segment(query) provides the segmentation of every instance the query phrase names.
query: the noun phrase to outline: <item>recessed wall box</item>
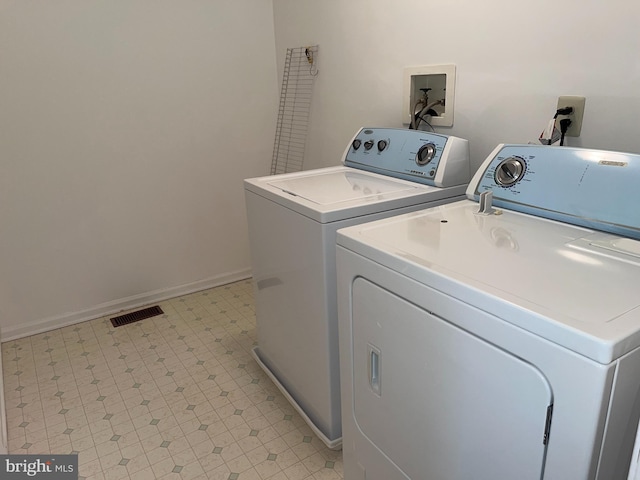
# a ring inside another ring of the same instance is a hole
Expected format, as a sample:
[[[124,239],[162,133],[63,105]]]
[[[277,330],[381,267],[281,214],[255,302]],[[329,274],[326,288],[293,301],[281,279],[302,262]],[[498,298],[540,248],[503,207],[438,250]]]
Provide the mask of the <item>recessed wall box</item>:
[[[422,116],[433,126],[446,126],[450,127],[453,125],[454,109],[456,65],[450,64],[446,65],[433,65],[404,68],[403,93],[403,123],[410,124],[413,115],[423,110]]]

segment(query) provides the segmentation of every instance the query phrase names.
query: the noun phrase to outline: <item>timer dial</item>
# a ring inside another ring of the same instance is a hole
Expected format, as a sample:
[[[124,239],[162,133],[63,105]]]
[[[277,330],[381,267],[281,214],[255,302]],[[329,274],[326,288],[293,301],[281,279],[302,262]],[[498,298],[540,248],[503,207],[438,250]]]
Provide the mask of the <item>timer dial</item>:
[[[427,143],[421,147],[418,151],[416,155],[416,159],[415,160],[417,165],[423,166],[427,164],[434,158],[436,151],[436,146],[432,143]]]
[[[496,168],[494,178],[497,184],[505,187],[509,187],[521,180],[525,173],[526,169],[526,162],[522,157],[512,156],[503,160]]]

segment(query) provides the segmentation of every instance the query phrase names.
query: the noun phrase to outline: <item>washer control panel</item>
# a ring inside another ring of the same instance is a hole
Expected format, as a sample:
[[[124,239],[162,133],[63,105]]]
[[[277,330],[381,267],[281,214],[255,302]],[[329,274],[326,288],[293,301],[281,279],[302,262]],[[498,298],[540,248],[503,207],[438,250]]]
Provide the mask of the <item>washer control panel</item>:
[[[468,141],[461,138],[423,131],[387,128],[361,128],[347,147],[343,162],[346,166],[371,171],[385,175],[440,187],[465,184],[470,180],[470,174]]]
[[[570,147],[558,147],[538,145],[511,145],[501,144],[491,153],[476,173],[467,190],[467,198],[478,201],[482,192],[491,191],[494,206],[527,213],[633,237],[640,238],[640,178],[640,155]]]

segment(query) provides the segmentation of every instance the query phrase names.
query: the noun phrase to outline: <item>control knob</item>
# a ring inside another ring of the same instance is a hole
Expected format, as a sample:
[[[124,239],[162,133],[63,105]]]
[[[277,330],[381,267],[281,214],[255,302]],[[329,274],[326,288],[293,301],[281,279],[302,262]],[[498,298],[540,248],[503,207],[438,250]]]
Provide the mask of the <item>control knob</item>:
[[[374,141],[372,140],[367,140],[364,144],[364,146],[365,150],[369,150],[373,147],[374,143]]]
[[[505,187],[509,187],[521,180],[525,173],[526,169],[526,163],[523,158],[515,156],[511,156],[500,162],[496,168],[494,175],[494,179],[497,184]]]
[[[421,147],[418,151],[416,155],[416,162],[418,166],[423,166],[427,164],[434,158],[436,151],[436,146],[432,143],[427,143]]]
[[[361,144],[361,140],[357,139],[354,139],[352,143],[352,146],[354,150],[358,150],[360,148]]]
[[[377,144],[378,151],[380,151],[381,152],[385,150],[388,145],[388,141],[386,140],[379,140]]]

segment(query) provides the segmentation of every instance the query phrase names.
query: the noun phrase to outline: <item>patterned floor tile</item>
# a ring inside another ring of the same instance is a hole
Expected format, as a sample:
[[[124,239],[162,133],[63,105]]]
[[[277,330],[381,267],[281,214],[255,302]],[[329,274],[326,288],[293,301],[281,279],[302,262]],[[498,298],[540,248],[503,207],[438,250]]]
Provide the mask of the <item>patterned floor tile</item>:
[[[5,343],[2,348],[10,453],[34,454],[79,452],[80,477],[93,480],[117,479],[300,480],[339,480],[343,479],[341,454],[326,448],[252,359],[250,352],[256,342],[255,317],[251,282],[247,280],[160,302],[164,314],[115,329],[107,317]]]

